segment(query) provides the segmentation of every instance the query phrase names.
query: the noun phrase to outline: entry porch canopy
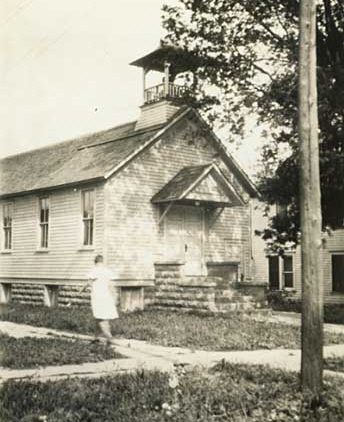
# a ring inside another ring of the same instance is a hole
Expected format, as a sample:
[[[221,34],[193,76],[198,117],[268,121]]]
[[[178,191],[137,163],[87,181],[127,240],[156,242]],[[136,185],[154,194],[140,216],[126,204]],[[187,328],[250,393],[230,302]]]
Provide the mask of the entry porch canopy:
[[[155,194],[151,200],[155,204],[166,204],[167,208],[165,210],[167,214],[169,208],[174,204],[200,206],[204,206],[208,208],[220,208],[238,206],[244,205],[244,201],[220,170],[216,163],[208,163],[208,164],[189,167],[186,167],[179,171],[160,191]],[[165,214],[164,212],[161,219],[162,220]]]

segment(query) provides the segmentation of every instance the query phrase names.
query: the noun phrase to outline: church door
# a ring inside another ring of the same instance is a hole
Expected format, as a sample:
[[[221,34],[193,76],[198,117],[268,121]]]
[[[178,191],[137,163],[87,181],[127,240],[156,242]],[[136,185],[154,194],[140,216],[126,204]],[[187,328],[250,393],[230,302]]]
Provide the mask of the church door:
[[[177,258],[185,262],[185,267],[184,269],[185,275],[203,275],[203,259],[204,227],[204,213],[202,208],[190,206],[173,206],[165,218],[165,242],[167,249],[167,254],[170,259]]]

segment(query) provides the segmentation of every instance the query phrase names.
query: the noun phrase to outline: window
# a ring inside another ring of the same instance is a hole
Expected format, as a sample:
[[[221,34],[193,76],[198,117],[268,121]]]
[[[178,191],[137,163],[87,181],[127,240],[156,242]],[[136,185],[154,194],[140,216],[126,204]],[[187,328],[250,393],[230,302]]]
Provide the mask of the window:
[[[344,293],[344,253],[342,254],[333,254],[332,257],[332,288],[333,292],[340,293]]]
[[[268,256],[269,285],[271,290],[276,290],[288,288],[293,288],[294,286],[293,260],[293,255],[286,255],[282,257],[276,255]]]
[[[283,257],[283,280],[284,288],[293,288],[294,283],[293,282],[293,257],[289,255],[287,255]]]
[[[4,236],[3,245],[4,250],[11,250],[12,248],[12,231],[13,209],[13,204],[9,203],[10,204],[4,204],[3,207],[3,232]]]
[[[280,288],[280,280],[279,276],[280,270],[279,260],[279,256],[275,255],[268,257],[268,266],[269,282],[269,286],[270,290],[279,290]]]
[[[40,214],[39,218],[40,230],[40,248],[48,248],[49,225],[49,198],[41,198],[39,201],[39,210]]]
[[[94,190],[82,191],[82,208],[83,230],[83,246],[89,246],[93,245],[93,240],[94,218]]]

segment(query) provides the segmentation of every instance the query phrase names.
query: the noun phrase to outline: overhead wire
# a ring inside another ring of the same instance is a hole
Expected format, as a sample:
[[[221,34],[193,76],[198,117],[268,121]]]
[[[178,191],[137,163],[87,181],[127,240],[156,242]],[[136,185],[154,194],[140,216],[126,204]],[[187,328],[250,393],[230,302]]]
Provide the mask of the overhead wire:
[[[6,18],[1,21],[0,22],[0,31],[5,28],[10,21],[22,10],[26,9],[29,5],[35,1],[36,0],[22,0],[17,6],[13,8],[11,12],[6,16]]]
[[[12,66],[5,72],[3,76],[4,78],[10,73],[18,67],[23,64],[23,63],[28,57],[33,58],[38,57],[59,41],[68,31],[72,25],[74,21],[64,26],[63,30],[58,32],[52,39],[49,35],[44,36],[39,44],[35,46],[31,49],[27,51],[27,53],[22,56],[20,60]],[[89,0],[86,7],[82,9],[81,13],[78,13],[77,16],[80,17],[85,14],[88,5],[95,2],[95,0]],[[30,0],[31,2],[36,0]],[[72,16],[72,12],[69,16]]]

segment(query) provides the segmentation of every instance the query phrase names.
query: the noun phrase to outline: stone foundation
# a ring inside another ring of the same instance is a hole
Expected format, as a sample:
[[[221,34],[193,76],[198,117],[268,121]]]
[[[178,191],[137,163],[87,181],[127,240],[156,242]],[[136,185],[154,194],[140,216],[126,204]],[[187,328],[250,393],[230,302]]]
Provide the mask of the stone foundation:
[[[82,286],[70,285],[61,285],[58,289],[58,306],[66,306],[70,304],[78,306],[90,306],[90,291],[88,288],[84,293],[80,293]]]
[[[236,262],[208,263],[208,276],[202,276],[188,277],[183,274],[183,264],[175,262],[155,263],[155,286],[145,290],[145,305],[155,309],[161,309],[177,311],[194,311],[218,313],[224,313],[236,311],[254,311],[266,306],[265,293],[265,286],[261,285],[244,285],[239,282],[239,264]]]
[[[26,304],[39,305],[44,305],[44,286],[37,284],[12,284],[10,288],[11,289],[10,300],[14,302]]]
[[[90,306],[90,288],[81,293],[82,285],[60,285],[25,283],[0,283],[0,303],[5,304],[12,302],[34,305],[43,305],[48,307],[59,306]],[[116,299],[116,305],[124,312],[128,312],[143,308],[144,301],[143,296],[143,287],[137,287],[124,287],[118,288],[114,295]]]
[[[124,285],[117,287],[116,304],[122,313],[149,308],[177,311],[190,311],[220,313],[236,311],[248,311],[267,306],[265,295],[265,285],[257,285],[238,282],[238,266],[231,263],[208,265],[209,276],[184,276],[183,263],[173,262],[155,263],[155,285]],[[82,286],[67,284],[61,285],[30,283],[0,283],[0,303],[5,304],[11,301],[26,304],[43,305],[48,307],[59,306],[90,306],[90,290],[80,293]]]
[[[190,310],[211,311],[214,305],[216,283],[205,277],[185,277],[183,274],[183,264],[171,262],[173,263],[159,263],[155,264],[155,288],[145,289],[145,305],[157,309],[162,309],[192,311]]]

